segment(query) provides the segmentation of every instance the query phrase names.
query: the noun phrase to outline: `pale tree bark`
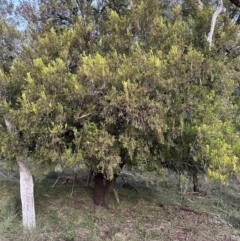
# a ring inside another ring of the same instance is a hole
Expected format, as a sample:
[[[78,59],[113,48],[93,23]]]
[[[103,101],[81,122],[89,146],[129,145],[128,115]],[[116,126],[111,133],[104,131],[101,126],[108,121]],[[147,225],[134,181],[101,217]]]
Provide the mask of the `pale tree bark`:
[[[34,193],[34,184],[32,175],[26,163],[22,161],[18,161],[20,176],[20,189],[22,208],[22,213],[23,227],[30,230],[35,228],[36,224],[35,212]]]
[[[19,159],[18,163],[20,175],[20,192],[22,208],[22,212],[23,228],[29,230],[33,230],[36,226],[35,208],[34,197],[34,184],[32,175],[29,168],[27,164],[27,160],[25,161],[20,161]],[[5,123],[8,131],[10,135],[16,130],[15,126],[6,118],[5,119]]]
[[[218,0],[218,3],[217,8],[212,17],[211,23],[211,27],[208,35],[207,40],[209,43],[209,49],[211,49],[213,35],[216,23],[217,18],[219,14],[220,14],[223,8],[223,0]]]
[[[197,5],[199,10],[203,10],[203,8],[204,6],[202,1],[200,0],[198,0]]]

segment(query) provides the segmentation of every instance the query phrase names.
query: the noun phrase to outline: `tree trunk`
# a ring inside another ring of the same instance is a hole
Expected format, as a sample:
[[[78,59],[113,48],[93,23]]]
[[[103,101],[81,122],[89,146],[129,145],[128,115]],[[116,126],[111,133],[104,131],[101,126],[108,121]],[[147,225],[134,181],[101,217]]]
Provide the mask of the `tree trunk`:
[[[34,197],[34,187],[33,178],[31,173],[26,163],[22,161],[18,161],[20,176],[20,192],[22,208],[22,213],[23,227],[26,229],[31,230],[35,228],[36,226],[35,210]],[[4,117],[5,123],[8,131],[10,135],[15,132],[16,128],[6,117]]]
[[[220,14],[223,9],[223,0],[218,0],[218,4],[217,8],[212,17],[211,26],[210,30],[208,34],[207,40],[209,43],[209,49],[211,49],[213,35],[216,23],[217,18],[219,14]]]
[[[95,175],[94,180],[94,189],[93,196],[94,204],[97,205],[101,205],[103,204],[104,188],[104,179],[103,174],[99,173]]]
[[[104,189],[103,203],[102,205],[107,208],[108,208],[108,200],[110,192],[112,189],[115,183],[117,177],[115,176],[114,175],[114,179],[110,180],[106,180],[105,186]]]
[[[35,228],[36,224],[35,214],[34,193],[34,187],[33,178],[31,173],[26,163],[22,161],[18,161],[20,176],[20,189],[22,208],[22,213],[23,227],[26,229],[31,230]]]
[[[240,8],[240,1],[238,0],[230,0],[231,4],[232,2],[236,7]]]
[[[197,168],[194,168],[192,172],[193,184],[193,191],[195,192],[199,192],[199,187],[198,178],[197,174],[198,174]]]
[[[104,183],[104,178],[103,174],[99,173],[97,173],[94,178],[94,191],[93,196],[94,204],[96,205],[100,205],[105,207],[108,208],[108,200],[111,189],[112,190],[118,176],[119,175],[114,175],[114,178],[111,180],[105,180],[105,186]],[[122,148],[120,155],[123,161],[119,164],[119,165],[121,171],[122,169],[125,164],[125,160],[127,155],[127,151],[123,149]],[[117,196],[116,198],[119,203],[119,200]],[[116,197],[116,192],[115,195]]]
[[[89,184],[93,175],[93,171],[91,170],[90,169],[87,180],[86,185],[85,187],[88,188],[89,186]]]
[[[104,183],[104,178],[103,174],[99,173],[95,175],[94,182],[95,182],[94,189],[93,198],[95,206],[96,205],[100,205],[105,207],[108,208],[108,200],[110,192],[111,191],[116,180],[117,176],[114,176],[114,179],[110,180],[105,180],[105,186]]]

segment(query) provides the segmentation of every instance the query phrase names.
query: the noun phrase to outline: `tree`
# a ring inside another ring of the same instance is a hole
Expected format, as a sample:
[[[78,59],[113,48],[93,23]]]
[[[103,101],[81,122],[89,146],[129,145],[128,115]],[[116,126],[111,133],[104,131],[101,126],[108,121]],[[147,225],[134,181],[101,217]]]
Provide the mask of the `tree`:
[[[20,175],[20,188],[22,207],[23,224],[24,228],[31,229],[35,227],[35,212],[33,190],[33,181],[32,176],[28,168],[27,163],[27,156],[24,156],[22,152],[19,157],[11,153],[9,153],[6,147],[15,149],[16,137],[16,132],[15,127],[9,118],[8,105],[12,105],[11,108],[15,108],[15,96],[16,92],[20,91],[18,88],[19,86],[17,82],[7,84],[11,70],[12,65],[18,56],[21,48],[20,44],[21,38],[20,34],[13,25],[9,24],[5,21],[2,21],[0,24],[1,32],[0,30],[1,39],[0,52],[1,50],[0,69],[0,77],[1,81],[0,88],[1,114],[2,114],[1,125],[1,140],[3,140],[3,144],[1,148],[1,157],[5,159],[15,159],[19,167]],[[7,162],[6,165],[12,165]]]
[[[2,155],[11,163],[15,165],[20,156],[34,175],[40,178],[60,162],[64,166],[81,168],[87,166],[95,172],[94,203],[100,205],[107,206],[109,192],[123,165],[136,166],[140,169],[159,172],[162,168],[169,168],[180,172],[187,171],[193,178],[194,189],[198,190],[197,176],[200,171],[213,177],[221,175],[221,180],[238,171],[239,145],[231,146],[237,141],[238,131],[235,119],[236,107],[231,103],[238,100],[234,95],[237,81],[238,59],[234,56],[226,54],[228,47],[239,43],[238,29],[226,12],[219,15],[214,34],[214,44],[209,51],[206,34],[210,26],[213,10],[211,2],[200,8],[192,1],[185,1],[181,4],[174,3],[170,8],[156,0],[145,2],[136,0],[131,2],[125,1],[41,1],[38,9],[25,1],[17,11],[29,23],[26,32],[26,42],[23,42],[19,59],[12,63],[8,73],[2,73],[3,87],[11,97],[1,102],[1,115],[11,122],[15,130],[8,132],[6,126],[1,127]],[[215,154],[226,149],[223,160]],[[224,127],[229,131],[223,135]]]

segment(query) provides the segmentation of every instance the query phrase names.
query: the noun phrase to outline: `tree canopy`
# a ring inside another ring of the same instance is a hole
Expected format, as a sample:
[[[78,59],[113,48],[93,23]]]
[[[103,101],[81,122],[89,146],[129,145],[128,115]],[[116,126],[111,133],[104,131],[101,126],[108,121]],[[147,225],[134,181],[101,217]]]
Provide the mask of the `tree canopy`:
[[[64,1],[49,1],[41,0],[37,3],[22,0],[14,14],[27,23],[27,28],[20,30],[3,19],[0,23],[1,40],[0,45],[1,57],[0,61],[1,101],[0,105],[1,119],[0,134],[2,159],[7,165],[14,166],[18,158],[26,158],[33,174],[41,177],[60,163],[64,166],[82,168],[86,166],[93,169],[97,173],[104,173],[109,180],[119,173],[121,163],[144,170],[160,172],[163,167],[181,171],[186,170],[193,175],[201,171],[213,178],[225,182],[227,178],[239,172],[240,145],[239,138],[239,24],[235,20],[240,11],[228,1],[225,5],[226,10],[218,16],[214,33],[214,41],[211,49],[209,49],[207,37],[215,7],[214,1],[202,1],[202,8],[192,0],[170,2],[154,0],[145,1],[135,0],[107,1],[103,0],[93,1],[78,0]],[[6,119],[12,122],[14,129],[11,136],[6,127]]]

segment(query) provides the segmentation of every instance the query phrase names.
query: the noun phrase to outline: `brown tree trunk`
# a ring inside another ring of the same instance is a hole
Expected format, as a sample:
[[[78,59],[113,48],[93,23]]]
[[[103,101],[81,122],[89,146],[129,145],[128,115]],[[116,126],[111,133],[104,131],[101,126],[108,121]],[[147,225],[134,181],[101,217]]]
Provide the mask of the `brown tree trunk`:
[[[198,172],[196,168],[194,168],[192,172],[193,184],[193,191],[195,192],[199,192],[199,189],[198,176],[197,177]]]
[[[97,173],[94,178],[94,189],[93,196],[94,204],[103,206],[107,208],[108,206],[108,202],[110,191],[112,190],[118,176],[119,175],[114,175],[114,178],[111,180],[104,180],[104,177],[102,173]],[[121,155],[123,161],[124,159],[125,160],[127,153],[125,150],[121,150]],[[120,170],[122,169],[125,163],[124,161],[123,162],[119,164]],[[118,201],[119,201],[117,196],[116,198],[117,200]],[[104,184],[105,181],[105,186]],[[116,192],[115,195],[116,196]]]
[[[114,179],[110,180],[106,180],[104,190],[103,203],[102,205],[107,208],[108,208],[108,200],[110,192],[112,189],[116,181],[117,176],[114,176]]]
[[[94,180],[94,189],[93,196],[94,204],[97,205],[101,205],[103,204],[104,190],[104,178],[103,174],[99,173],[95,175]]]
[[[236,6],[240,8],[240,1],[238,0],[230,0],[231,4],[232,3]]]
[[[114,176],[114,179],[110,180],[104,180],[103,174],[99,173],[95,175],[94,180],[95,183],[94,188],[93,196],[94,204],[97,205],[103,206],[107,208],[108,208],[108,201],[110,192],[112,189],[116,181],[117,176]]]

